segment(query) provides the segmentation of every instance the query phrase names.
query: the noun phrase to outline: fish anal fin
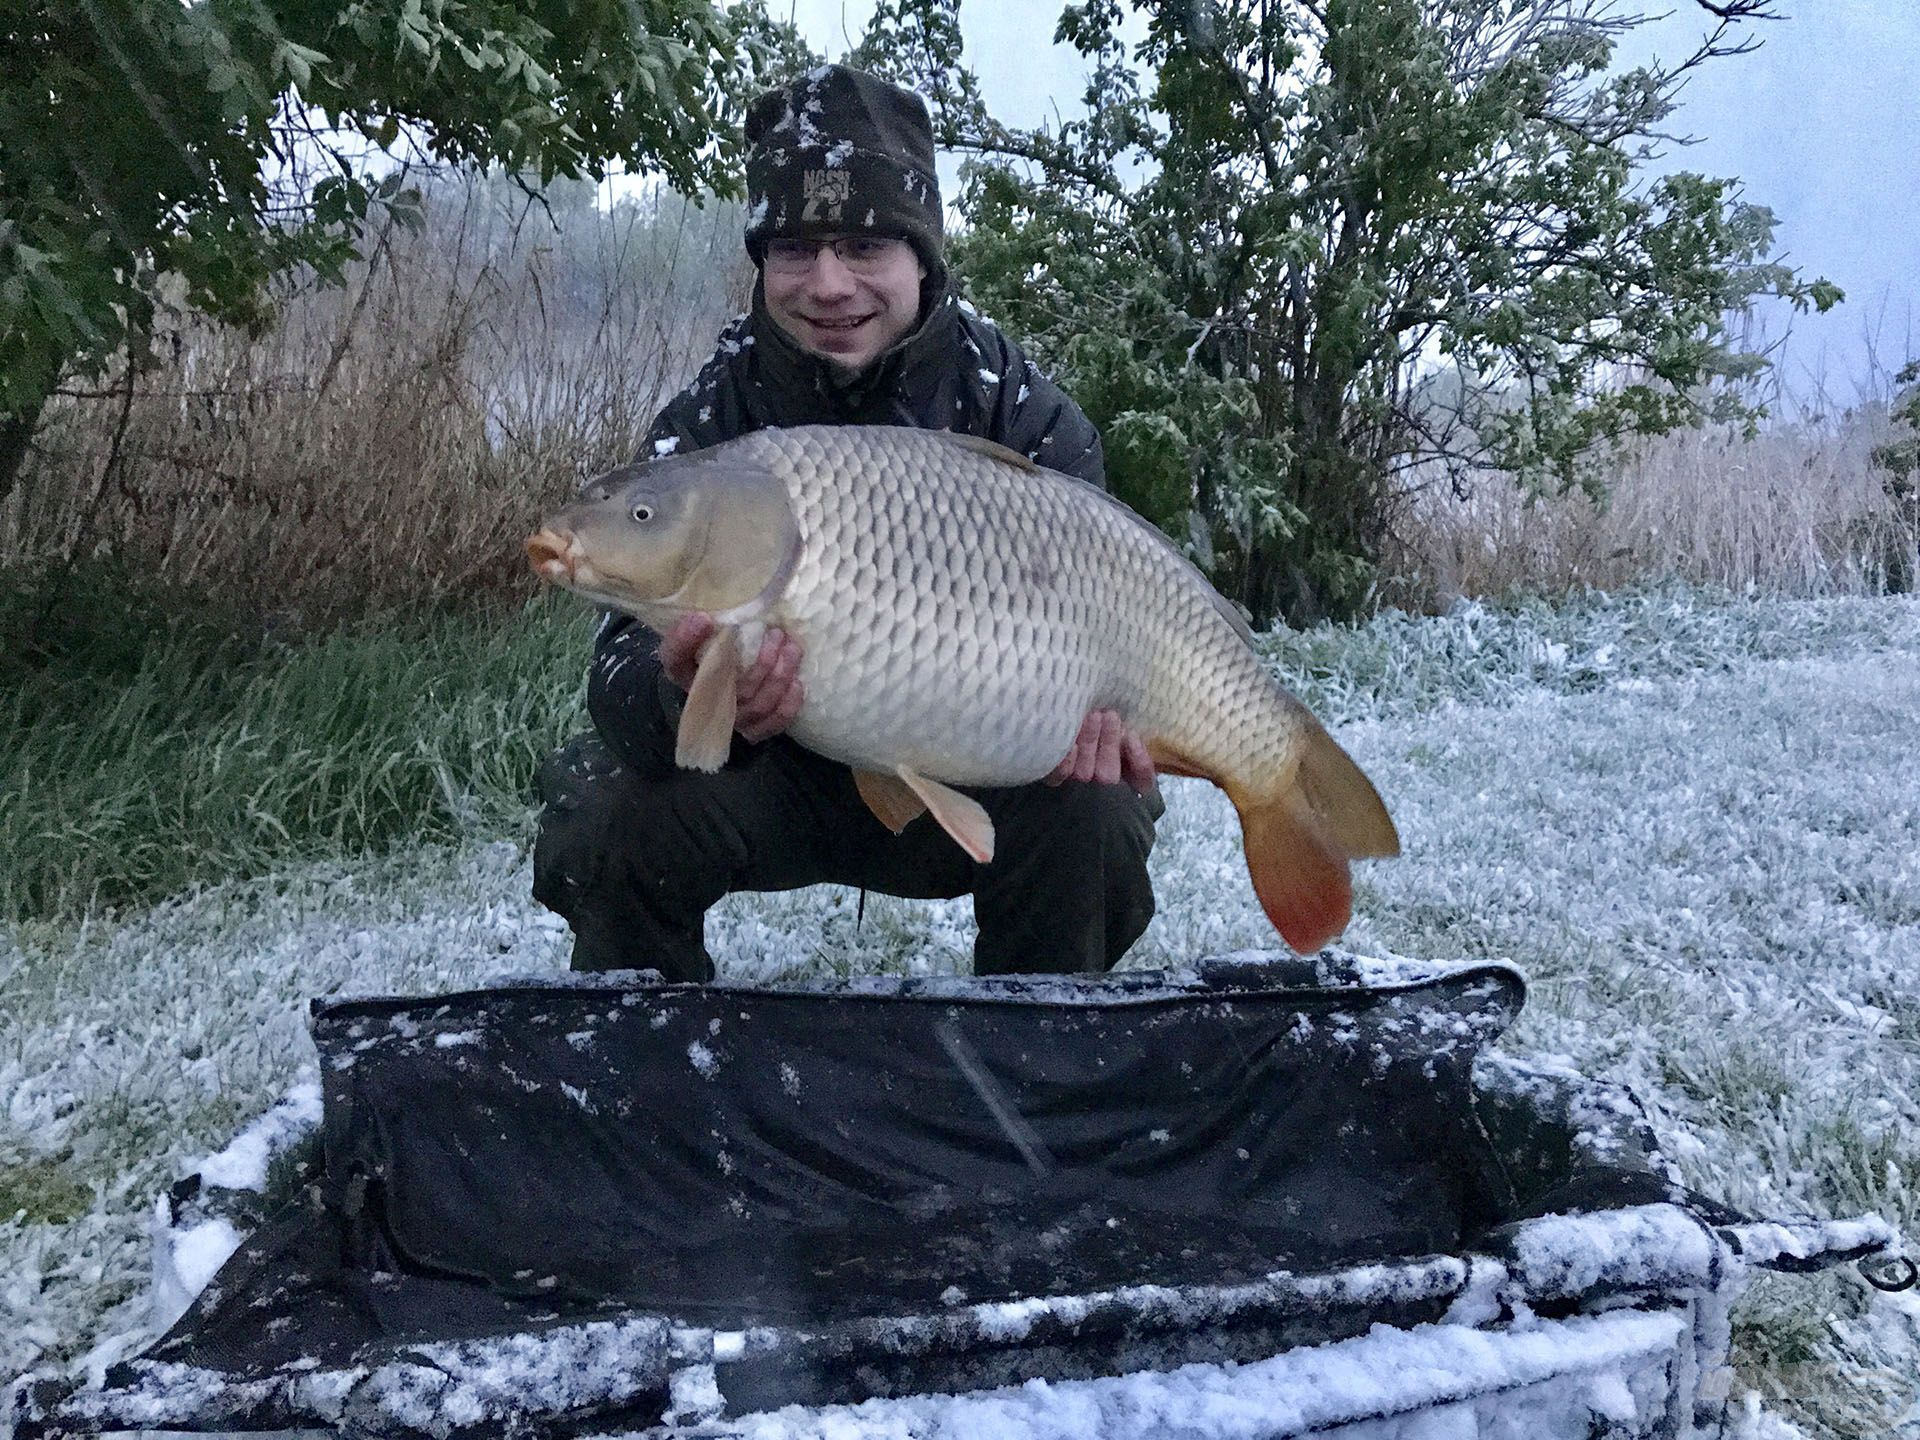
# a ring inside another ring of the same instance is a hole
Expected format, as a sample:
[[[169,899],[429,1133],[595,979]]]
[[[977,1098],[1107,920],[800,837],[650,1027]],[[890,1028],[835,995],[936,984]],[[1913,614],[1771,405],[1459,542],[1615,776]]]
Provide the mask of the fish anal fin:
[[[903,780],[893,775],[857,769],[853,773],[856,786],[862,799],[873,813],[891,832],[898,834],[928,809],[926,802]]]
[[[711,773],[720,770],[730,755],[737,711],[737,684],[741,669],[738,633],[731,627],[721,627],[702,647],[694,680],[688,693],[676,736],[676,763],[682,767]]]
[[[898,777],[924,804],[944,830],[977,862],[983,864],[991,862],[994,854],[994,832],[991,820],[978,802],[951,787],[922,776],[905,766],[896,770]]]
[[[1288,945],[1301,954],[1314,954],[1344,930],[1351,916],[1352,888],[1348,859],[1328,836],[1296,790],[1270,800],[1251,803],[1230,791],[1240,812],[1246,859],[1254,890],[1266,914]]]

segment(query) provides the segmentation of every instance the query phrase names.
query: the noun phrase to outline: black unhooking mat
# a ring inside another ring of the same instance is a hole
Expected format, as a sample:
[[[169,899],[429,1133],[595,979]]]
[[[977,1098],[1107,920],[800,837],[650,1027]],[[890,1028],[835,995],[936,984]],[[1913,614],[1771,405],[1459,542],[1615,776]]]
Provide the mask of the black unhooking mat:
[[[1228,967],[1238,980],[1121,976],[1095,982],[899,981],[799,989],[654,986],[513,988],[432,998],[316,1004],[313,1021],[325,1093],[320,1176],[306,1200],[257,1232],[149,1359],[255,1374],[292,1362],[340,1364],[369,1344],[459,1339],[635,1311],[728,1330],[938,1312],[957,1303],[1094,1292],[1126,1285],[1224,1284],[1384,1257],[1456,1253],[1475,1232],[1512,1217],[1510,1198],[1471,1101],[1471,1061],[1518,1009],[1520,980],[1493,966],[1386,989],[1321,989],[1259,983],[1260,970]]]

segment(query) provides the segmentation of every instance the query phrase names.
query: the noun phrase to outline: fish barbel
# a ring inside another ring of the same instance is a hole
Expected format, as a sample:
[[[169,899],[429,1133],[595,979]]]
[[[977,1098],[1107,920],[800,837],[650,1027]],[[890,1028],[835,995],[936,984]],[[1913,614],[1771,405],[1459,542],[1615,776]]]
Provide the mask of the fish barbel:
[[[1212,780],[1237,806],[1252,886],[1269,918],[1292,948],[1311,953],[1344,929],[1351,912],[1350,860],[1398,854],[1398,835],[1373,786],[1306,708],[1274,680],[1253,650],[1246,622],[1159,530],[1097,488],[977,438],[909,428],[808,426],[762,430],[705,450],[617,469],[595,481],[526,543],[538,574],[663,632],[685,613],[712,614],[720,627],[703,648],[677,736],[681,765],[718,770],[731,749],[737,676],[772,626],[800,643],[805,703],[788,731],[801,744],[850,766],[867,805],[896,832],[927,811],[979,862],[992,858],[992,826],[981,806],[953,786],[1012,787],[1045,778],[1069,751],[1088,712],[1112,709],[1141,739],[1161,771]]]

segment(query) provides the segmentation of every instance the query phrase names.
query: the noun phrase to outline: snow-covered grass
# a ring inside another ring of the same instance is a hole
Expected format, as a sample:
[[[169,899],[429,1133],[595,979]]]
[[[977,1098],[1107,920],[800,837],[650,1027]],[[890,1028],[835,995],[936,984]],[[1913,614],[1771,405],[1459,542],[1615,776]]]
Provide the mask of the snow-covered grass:
[[[1359,629],[1273,638],[1269,653],[1373,775],[1400,822],[1406,857],[1364,870],[1348,945],[1363,952],[1513,959],[1532,978],[1529,1006],[1506,1048],[1563,1054],[1585,1072],[1631,1083],[1647,1101],[1661,1139],[1701,1191],[1763,1216],[1878,1211],[1920,1238],[1920,767],[1910,759],[1920,708],[1920,605],[1908,599],[1780,602],[1665,592],[1550,608],[1466,609],[1439,620],[1385,617]],[[566,933],[527,898],[527,857],[512,840],[472,844],[219,886],[125,917],[0,930],[0,1375],[117,1354],[144,1337],[145,1215],[154,1193],[280,1095],[305,1061],[303,1000],[342,991],[421,991],[564,964]],[[1762,1282],[1739,1313],[1736,1360],[1743,1378],[1817,1434],[1879,1437],[1915,1426],[1920,1302],[1874,1295],[1852,1273]],[[968,905],[871,900],[858,928],[851,894],[828,890],[729,899],[709,921],[709,945],[731,975],[962,969],[972,936]],[[1146,967],[1274,941],[1249,892],[1231,809],[1207,786],[1173,781],[1154,863],[1161,914],[1127,963]]]

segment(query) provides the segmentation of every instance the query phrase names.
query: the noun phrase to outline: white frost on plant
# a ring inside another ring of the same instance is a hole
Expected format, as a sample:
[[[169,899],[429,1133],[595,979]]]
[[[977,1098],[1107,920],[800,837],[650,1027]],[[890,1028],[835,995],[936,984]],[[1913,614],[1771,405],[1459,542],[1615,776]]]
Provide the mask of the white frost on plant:
[[[1920,767],[1908,763],[1920,692],[1920,602],[1908,597],[1793,601],[1656,593],[1507,608],[1466,603],[1442,618],[1385,613],[1363,625],[1260,636],[1260,650],[1360,760],[1386,797],[1409,844],[1403,859],[1364,866],[1349,947],[1370,954],[1515,962],[1532,994],[1507,1049],[1562,1057],[1568,1071],[1630,1084],[1684,1181],[1755,1216],[1818,1214],[1832,1205],[1830,1176],[1847,1175],[1862,1208],[1908,1216],[1920,1153],[1920,1062],[1905,1025],[1920,957]],[[278,1098],[314,1056],[304,1030],[309,997],[466,989],[506,973],[563,972],[571,942],[564,921],[531,901],[525,849],[499,840],[457,849],[421,847],[377,861],[311,864],[76,923],[0,932],[0,1165],[70,1178],[78,1209],[0,1214],[0,1377],[74,1360],[148,1321],[144,1228],[150,1200]],[[709,914],[706,937],[724,978],[965,973],[973,945],[972,903],[869,898],[859,926],[853,890],[821,888],[726,899]],[[1159,911],[1125,968],[1162,967],[1275,944],[1248,887],[1232,807],[1201,782],[1170,780],[1151,864]],[[1920,1370],[1920,1303],[1838,1279],[1780,1282],[1837,1318],[1794,1374],[1816,1401]],[[1763,1344],[1776,1322],[1764,1308],[1750,1318]],[[1545,665],[1547,641],[1568,647],[1564,667]]]

